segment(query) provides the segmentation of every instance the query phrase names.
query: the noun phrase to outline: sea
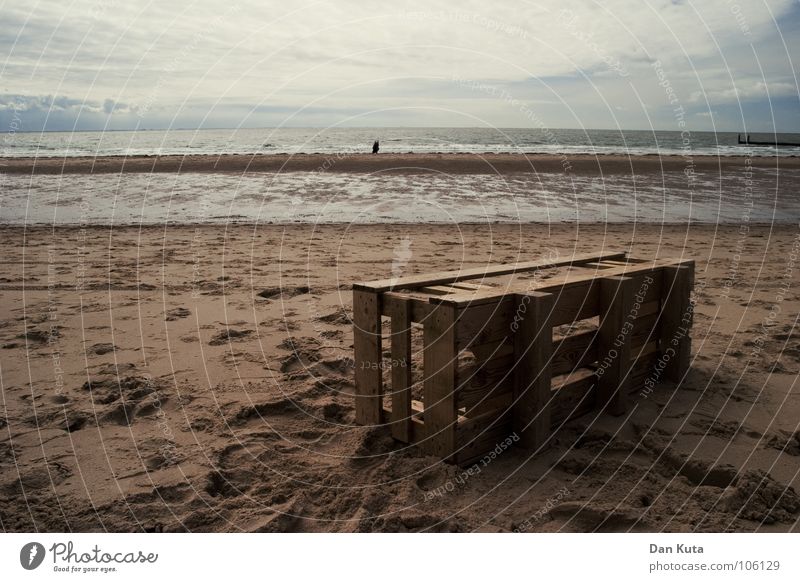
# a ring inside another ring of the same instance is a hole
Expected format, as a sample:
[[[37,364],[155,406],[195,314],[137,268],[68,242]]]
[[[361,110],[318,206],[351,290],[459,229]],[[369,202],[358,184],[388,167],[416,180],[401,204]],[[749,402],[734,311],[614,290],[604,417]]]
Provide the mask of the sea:
[[[742,155],[743,149],[738,143],[739,134],[730,132],[691,132],[667,131],[492,128],[332,128],[203,129],[22,133],[0,139],[0,157],[32,157],[165,155],[311,153],[370,152],[373,141],[379,140],[382,153],[433,153],[437,152],[578,154],[675,155],[708,155],[719,156]],[[749,133],[753,141],[798,143],[797,147],[753,147],[753,156],[800,156],[800,134],[775,134]]]
[[[800,170],[756,166],[740,172],[698,171],[689,177],[682,171],[667,171],[645,175],[582,176],[569,174],[459,175],[438,173],[405,175],[298,172],[283,173],[75,174],[29,176],[4,174],[0,165],[0,225],[85,225],[270,223],[275,224],[358,223],[602,223],[625,222],[730,224],[800,222]],[[547,129],[394,128],[275,128],[271,129],[17,133],[0,139],[0,157],[43,157],[219,154],[338,153],[370,152],[373,140],[380,140],[381,152],[514,152],[518,153],[728,156],[800,156],[800,147],[746,147],[738,145],[737,133]],[[777,136],[751,133],[751,140],[774,141]],[[800,135],[782,134],[776,139],[800,143]]]

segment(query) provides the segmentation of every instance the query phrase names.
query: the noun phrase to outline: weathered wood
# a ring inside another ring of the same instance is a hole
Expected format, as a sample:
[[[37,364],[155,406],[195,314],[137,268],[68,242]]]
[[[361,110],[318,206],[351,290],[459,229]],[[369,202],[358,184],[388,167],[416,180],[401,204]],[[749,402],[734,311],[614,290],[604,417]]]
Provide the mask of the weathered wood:
[[[587,262],[624,258],[625,252],[608,252],[610,253],[573,255],[559,260],[551,261],[545,260],[465,269],[381,280],[364,283],[357,283],[353,285],[354,289],[362,289],[380,293],[391,290],[408,289],[459,282],[466,280],[486,278],[541,269],[570,265],[576,265]]]
[[[457,411],[455,393],[455,373],[457,365],[456,336],[455,326],[456,318],[456,308],[441,304],[430,316],[424,325],[424,377],[423,384],[425,409],[424,420],[426,430],[425,449],[431,454],[447,459],[453,455],[455,448],[455,426],[457,419]]]
[[[542,287],[541,292],[553,293],[555,300],[551,321],[552,325],[556,326],[574,322],[599,315],[600,310],[599,295],[599,288],[596,278],[572,283],[562,287]]]
[[[554,341],[552,364],[552,374],[555,376],[566,373],[595,362],[598,360],[597,339],[597,329],[576,334]]]
[[[640,308],[638,313],[638,317],[645,317],[651,315],[660,313],[660,298],[643,304],[642,304]]]
[[[693,282],[694,262],[669,259],[650,260],[623,259],[595,259],[572,265],[546,280],[523,278],[497,287],[461,282],[437,282],[401,292],[371,293],[359,288],[354,293],[355,332],[357,419],[370,418],[365,424],[389,423],[396,439],[419,444],[428,452],[451,462],[481,457],[513,431],[528,445],[538,449],[563,422],[599,407],[615,415],[624,412],[628,396],[666,375],[653,369],[666,355],[679,380],[689,363],[690,292]],[[411,399],[411,322],[424,325],[424,403]],[[392,317],[392,398],[381,399],[380,313]],[[553,327],[599,316],[600,328],[552,339]],[[540,298],[539,309],[547,312],[546,333],[541,333],[532,298]],[[372,405],[362,406],[363,400],[379,403],[378,422]],[[463,358],[462,350],[469,350],[475,358]]]
[[[474,291],[482,289],[486,287],[485,285],[465,282],[457,282],[449,285],[454,288],[465,290],[472,290]]]
[[[405,294],[389,292],[381,294],[382,300],[382,315],[386,316],[390,316],[391,312],[394,307],[395,302],[400,301],[406,301],[410,302],[411,310],[411,316],[412,322],[424,322],[429,315],[434,311],[435,305],[430,304],[427,299],[423,300]]]
[[[382,369],[380,297],[377,293],[356,289],[353,292],[354,352],[355,378],[356,420],[361,425],[375,425],[381,423],[382,395]]]
[[[467,348],[472,344],[484,344],[503,340],[512,334],[512,324],[516,306],[511,296],[506,296],[493,303],[463,308],[458,310],[457,342],[459,349]]]
[[[393,437],[403,442],[410,442],[411,436],[411,416],[412,412],[411,397],[412,376],[411,371],[411,313],[410,300],[394,302],[390,313],[391,321],[391,374],[392,390],[391,397],[393,414],[391,428]]]
[[[683,261],[676,259],[659,259],[652,262],[628,264],[603,271],[584,269],[574,270],[562,276],[534,283],[528,280],[524,285],[520,282],[506,287],[495,287],[472,293],[456,294],[440,296],[428,296],[431,303],[452,305],[462,309],[490,304],[503,301],[513,294],[519,294],[533,291],[562,294],[576,287],[595,284],[598,279],[616,276],[625,276],[640,279],[648,275],[658,274],[666,266],[683,265]],[[561,308],[568,312],[571,301],[563,301]],[[587,294],[591,289],[583,288],[583,292]],[[580,296],[580,290],[575,290],[575,296]],[[659,284],[660,279],[657,279],[655,285]]]
[[[471,344],[468,349],[471,351],[479,362],[483,362],[498,358],[513,356],[514,350],[513,341],[506,337],[500,340],[481,344]]]
[[[642,389],[645,381],[654,371],[654,366],[658,359],[657,343],[653,341],[655,349],[651,353],[644,355],[644,354],[637,357],[631,362],[630,380],[628,388],[630,394],[636,394]]]
[[[500,368],[490,371],[482,370],[478,373],[468,377],[457,383],[456,395],[458,408],[465,407],[470,410],[486,399],[512,393],[514,380],[512,371],[513,361],[506,369]]]
[[[600,280],[601,303],[604,307],[600,319],[598,338],[598,406],[605,406],[609,413],[618,415],[626,412],[628,392],[626,385],[630,363],[631,346],[630,327],[632,323],[629,319],[633,302],[633,279],[629,277],[613,277]]]
[[[661,318],[661,348],[666,364],[664,371],[664,377],[675,382],[681,381],[689,367],[691,355],[691,340],[690,333],[693,317],[693,307],[691,303],[691,293],[694,283],[694,261],[686,262],[681,266],[664,268],[664,297]]]
[[[409,441],[406,441],[410,444],[415,444],[422,443],[425,438],[425,428],[424,423],[418,416],[416,410],[410,419]],[[382,412],[386,423],[391,423],[392,413],[391,408],[383,407]]]
[[[513,402],[513,383],[509,382],[510,389],[505,389],[505,387],[497,387],[503,389],[503,391],[496,390],[486,395],[469,408],[465,410],[464,416],[470,418],[491,412],[498,413],[509,410]]]
[[[580,369],[572,373],[553,378],[551,414],[551,428],[557,428],[563,423],[573,418],[579,417],[593,409],[596,405],[596,389],[597,379],[592,369]]]
[[[538,449],[544,446],[550,431],[550,416],[551,360],[553,343],[551,317],[557,300],[552,294],[534,293],[516,296],[519,306],[517,310],[521,318],[515,337],[515,355],[516,359],[514,389],[514,401],[512,411],[512,428],[519,435],[521,444],[527,448]]]

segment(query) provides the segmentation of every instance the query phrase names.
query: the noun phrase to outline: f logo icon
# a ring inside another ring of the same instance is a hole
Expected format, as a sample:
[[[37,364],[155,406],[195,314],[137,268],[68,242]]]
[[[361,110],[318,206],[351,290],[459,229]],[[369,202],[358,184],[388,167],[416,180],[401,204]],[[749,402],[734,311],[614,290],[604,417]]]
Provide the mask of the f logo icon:
[[[20,552],[20,562],[23,568],[27,570],[33,570],[40,566],[45,557],[45,549],[43,545],[37,542],[30,542],[23,546]]]

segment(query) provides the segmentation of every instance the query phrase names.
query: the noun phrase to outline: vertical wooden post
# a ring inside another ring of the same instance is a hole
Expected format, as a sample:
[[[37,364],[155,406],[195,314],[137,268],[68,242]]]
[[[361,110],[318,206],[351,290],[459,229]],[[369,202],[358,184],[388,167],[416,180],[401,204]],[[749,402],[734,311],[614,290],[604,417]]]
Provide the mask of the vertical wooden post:
[[[671,381],[679,382],[689,368],[691,357],[691,339],[690,335],[693,318],[693,312],[691,304],[691,294],[694,284],[694,261],[687,261],[680,265],[664,267],[663,288],[663,297],[661,311],[661,328],[660,349],[662,360],[665,360],[664,376]]]
[[[455,392],[455,375],[457,363],[456,338],[456,306],[440,303],[424,323],[424,379],[423,383],[424,399],[425,450],[430,454],[438,456],[446,460],[452,456],[455,450],[455,435],[457,416]]]
[[[378,293],[354,288],[353,295],[354,347],[356,413],[356,422],[363,425],[376,425],[381,423],[382,399],[382,366],[380,297]]]
[[[631,363],[631,343],[632,321],[629,316],[633,305],[633,278],[620,276],[599,279],[601,308],[600,323],[598,335],[598,406],[605,406],[608,412],[615,415],[624,414],[627,409],[629,374]]]
[[[391,394],[392,407],[391,430],[394,438],[407,443],[411,441],[411,419],[412,409],[411,386],[412,382],[411,369],[411,307],[408,300],[398,299],[392,304],[389,314],[391,318]]]
[[[515,366],[514,371],[514,401],[512,413],[512,424],[514,432],[520,437],[520,442],[525,448],[536,449],[544,445],[551,431],[551,420],[550,407],[552,374],[551,370],[552,348],[552,333],[551,316],[555,303],[555,298],[552,294],[531,292],[523,294],[516,295],[517,304],[518,326],[514,335]]]

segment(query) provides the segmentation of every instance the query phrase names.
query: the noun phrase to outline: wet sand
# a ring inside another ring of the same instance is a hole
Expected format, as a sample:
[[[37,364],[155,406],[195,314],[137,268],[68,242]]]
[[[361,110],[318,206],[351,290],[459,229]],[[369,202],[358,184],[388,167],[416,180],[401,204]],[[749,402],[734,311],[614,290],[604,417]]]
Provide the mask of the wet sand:
[[[340,172],[408,174],[427,173],[472,174],[508,174],[524,172],[573,174],[577,176],[619,174],[644,174],[692,171],[724,172],[731,169],[741,169],[748,165],[755,168],[790,169],[800,168],[800,157],[733,157],[697,156],[689,158],[681,156],[565,155],[519,154],[408,154],[344,154],[340,155],[312,154],[229,155],[69,157],[63,158],[0,158],[0,172],[11,174],[136,173],[171,172]]]

